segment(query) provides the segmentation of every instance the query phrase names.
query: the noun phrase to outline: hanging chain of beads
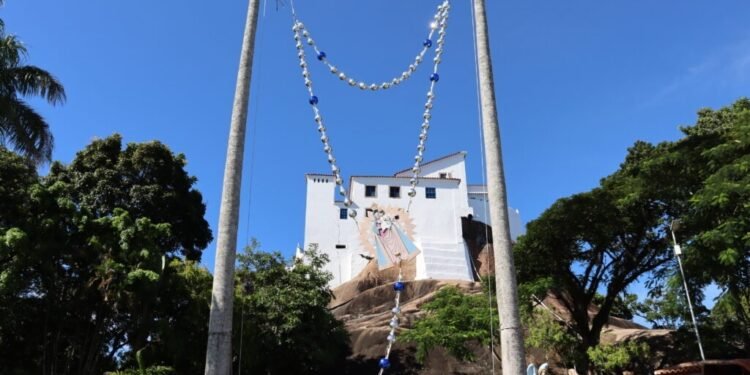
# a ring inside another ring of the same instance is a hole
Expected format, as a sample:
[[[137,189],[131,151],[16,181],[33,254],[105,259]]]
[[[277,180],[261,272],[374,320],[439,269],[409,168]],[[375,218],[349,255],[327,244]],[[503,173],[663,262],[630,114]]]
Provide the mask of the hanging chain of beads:
[[[388,343],[386,348],[385,355],[379,361],[380,372],[377,374],[382,375],[386,369],[390,367],[391,364],[389,358],[393,344],[396,340],[396,330],[399,326],[399,317],[401,312],[400,305],[400,300],[401,292],[405,289],[405,285],[402,281],[402,277],[401,260],[398,264],[399,270],[397,281],[393,284],[393,288],[396,293],[395,300],[395,307],[391,310],[392,316],[391,320],[389,324],[391,328],[387,338]]]
[[[387,80],[379,84],[375,83],[368,83],[351,77],[331,63],[326,53],[319,48],[304,25],[300,22],[301,37],[306,39],[307,44],[312,47],[318,60],[327,66],[330,72],[338,77],[342,82],[346,82],[350,87],[357,87],[362,90],[370,90],[374,91],[381,90],[385,90],[396,86],[410,78],[422,62],[427,51],[433,45],[432,38],[438,26],[445,23],[448,9],[444,6],[447,2],[438,7],[438,11],[433,17],[433,23],[429,35],[422,44],[423,47],[414,60],[401,75],[389,80]],[[295,40],[300,41],[299,37],[295,36]]]
[[[433,71],[429,78],[430,86],[424,108],[423,118],[415,162],[412,169],[413,175],[410,181],[411,188],[408,193],[410,207],[413,199],[416,195],[416,187],[418,183],[428,131],[430,126],[431,112],[433,105],[435,84],[439,81],[438,68],[441,60],[447,25],[448,14],[450,7],[449,1],[445,0],[439,7],[430,26],[431,31],[427,39],[423,43],[423,49],[417,57],[417,61],[421,62],[425,53],[433,44],[432,39],[433,34],[437,29],[438,35],[433,63]],[[338,70],[329,63],[324,52],[318,50],[302,22],[294,16],[294,24],[292,29],[298,53],[299,64],[309,96],[308,101],[312,108],[324,151],[327,156],[338,192],[344,199],[344,206],[348,208],[353,204],[343,183],[340,168],[337,166],[333,151],[319,107],[319,99],[314,93],[312,81],[306,58],[302,41],[304,37],[309,45],[313,47],[319,60],[323,62],[331,68]],[[347,80],[351,85],[374,90],[381,88],[385,89],[397,84],[410,77],[415,70],[418,63],[410,65],[408,71],[404,72],[400,78],[395,78],[390,84],[386,83],[379,85],[372,84],[368,86],[363,82],[358,83],[352,79]],[[349,210],[349,217],[356,218],[356,210]],[[346,75],[341,71],[338,76],[342,80],[346,79]]]

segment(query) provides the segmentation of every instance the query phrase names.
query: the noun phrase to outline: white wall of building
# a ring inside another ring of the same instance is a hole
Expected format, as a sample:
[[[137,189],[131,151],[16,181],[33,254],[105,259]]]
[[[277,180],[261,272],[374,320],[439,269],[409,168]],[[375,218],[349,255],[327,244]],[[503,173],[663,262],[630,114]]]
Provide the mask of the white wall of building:
[[[349,190],[353,204],[351,208],[357,211],[357,220],[340,218],[340,209],[344,208],[343,203],[334,200],[335,183],[331,175],[306,174],[307,189],[305,221],[305,249],[311,244],[317,244],[320,250],[328,254],[330,261],[326,268],[335,276],[330,286],[336,286],[353,278],[367,265],[368,260],[359,254],[370,255],[363,245],[358,224],[365,215],[365,209],[375,204],[381,207],[396,207],[409,210],[408,215],[414,225],[413,241],[421,251],[417,258],[417,279],[433,278],[470,280],[472,276],[468,253],[462,236],[461,219],[472,213],[476,221],[489,222],[482,213],[484,209],[482,199],[486,199],[486,193],[482,194],[483,187],[466,184],[465,152],[459,152],[424,164],[416,195],[409,206],[410,170],[397,173],[393,176],[353,176],[350,181]],[[511,231],[515,238],[520,232],[520,217],[517,210],[511,210]],[[394,198],[389,196],[389,186],[400,186],[400,197]],[[365,189],[367,185],[376,186],[376,197],[365,197]],[[425,198],[427,187],[436,188],[436,197],[432,199]]]

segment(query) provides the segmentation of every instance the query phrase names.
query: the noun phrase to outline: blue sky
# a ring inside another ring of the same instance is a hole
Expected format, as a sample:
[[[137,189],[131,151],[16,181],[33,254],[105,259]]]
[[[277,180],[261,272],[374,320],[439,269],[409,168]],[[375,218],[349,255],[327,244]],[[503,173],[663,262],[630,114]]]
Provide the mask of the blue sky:
[[[510,204],[519,209],[525,222],[536,217],[556,199],[589,189],[618,167],[629,145],[637,140],[656,141],[677,139],[680,125],[692,124],[699,107],[721,107],[750,94],[750,4],[746,1],[529,1],[488,1],[488,15]],[[51,124],[56,138],[55,159],[67,162],[92,139],[120,132],[129,143],[158,139],[186,156],[208,208],[207,217],[215,233],[233,92],[246,7],[246,1],[190,1],[8,0],[0,12],[8,31],[19,36],[29,48],[30,62],[54,73],[66,86],[69,102],[60,108],[32,101]],[[242,247],[253,235],[268,249],[290,254],[303,237],[305,172],[329,172],[311,115],[296,58],[288,6],[277,10],[273,0],[261,12],[252,86],[239,242]],[[356,92],[343,85],[315,61],[311,72],[343,175],[391,173],[411,165],[429,76],[424,66],[407,84],[386,92]],[[381,0],[377,1],[297,0],[296,11],[333,62],[347,72],[367,80],[383,80],[401,72],[414,57],[427,33],[427,23],[440,1]],[[482,183],[469,1],[453,1],[426,157],[430,159],[459,150],[468,151],[470,183]],[[204,264],[213,269],[214,244],[203,255]]]

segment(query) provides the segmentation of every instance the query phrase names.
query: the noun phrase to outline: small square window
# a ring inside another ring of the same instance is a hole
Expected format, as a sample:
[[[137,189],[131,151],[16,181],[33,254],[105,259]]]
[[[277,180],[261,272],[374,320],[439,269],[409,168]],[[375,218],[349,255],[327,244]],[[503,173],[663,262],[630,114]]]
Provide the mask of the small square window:
[[[389,189],[389,197],[392,198],[400,198],[400,187],[398,186],[390,186]]]
[[[439,173],[439,178],[444,179],[448,178],[448,174],[446,173]]]
[[[428,199],[436,199],[436,188],[432,187],[427,187],[425,191],[427,200]]]
[[[347,219],[348,215],[348,209],[346,208],[341,208],[340,211],[340,219],[344,220]]]
[[[365,197],[376,197],[376,186],[370,185],[366,185],[365,188]]]

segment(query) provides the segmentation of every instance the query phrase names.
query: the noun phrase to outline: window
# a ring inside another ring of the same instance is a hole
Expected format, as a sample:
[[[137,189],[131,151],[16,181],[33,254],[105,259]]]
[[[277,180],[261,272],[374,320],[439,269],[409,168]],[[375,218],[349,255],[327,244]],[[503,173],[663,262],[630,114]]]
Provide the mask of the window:
[[[439,173],[439,178],[443,179],[448,178],[448,174],[446,173]]]
[[[392,198],[400,198],[400,187],[398,186],[390,186],[389,189],[389,197]]]
[[[344,220],[347,219],[348,215],[348,209],[346,208],[341,208],[340,211],[340,219]]]
[[[366,185],[365,188],[365,197],[376,197],[376,186],[370,185]]]
[[[346,249],[346,245],[344,244],[336,244],[335,247],[337,249]]]
[[[436,199],[436,188],[432,187],[427,187],[425,191],[426,193],[426,198],[429,199]]]

